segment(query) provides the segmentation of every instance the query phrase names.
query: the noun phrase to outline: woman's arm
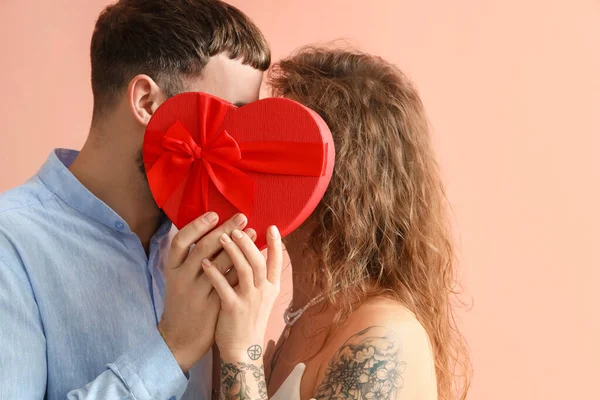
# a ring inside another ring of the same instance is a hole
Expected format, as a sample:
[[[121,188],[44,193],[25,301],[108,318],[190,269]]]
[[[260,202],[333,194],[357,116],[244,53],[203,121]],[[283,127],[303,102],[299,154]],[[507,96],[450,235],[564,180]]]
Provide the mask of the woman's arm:
[[[262,357],[254,361],[249,357],[245,355],[239,355],[235,356],[231,355],[221,359],[221,376],[220,399],[261,399],[259,400],[268,399],[266,382]],[[253,345],[248,351],[254,353],[256,350]]]
[[[316,391],[315,398],[319,400],[324,399],[397,399],[404,386],[404,374],[407,368],[407,364],[402,357],[401,344],[397,336],[394,332],[380,326],[372,326],[361,331],[349,338],[339,349],[329,362],[325,376]]]
[[[433,355],[425,330],[415,318],[401,306],[361,308],[349,317],[347,325],[334,334],[335,338],[323,349],[323,359],[328,361],[320,370],[314,395],[317,400],[335,399],[408,400],[437,400],[437,391]]]
[[[221,378],[220,399],[261,400],[268,398],[263,363],[263,348],[268,319],[280,288],[280,281],[283,258],[281,238],[276,227],[270,227],[267,236],[268,251],[266,259],[247,235],[240,231],[233,231],[231,237],[223,235],[221,244],[232,260],[239,282],[234,288],[209,260],[203,260],[204,271],[221,299],[221,308],[215,333],[215,341],[221,354]]]

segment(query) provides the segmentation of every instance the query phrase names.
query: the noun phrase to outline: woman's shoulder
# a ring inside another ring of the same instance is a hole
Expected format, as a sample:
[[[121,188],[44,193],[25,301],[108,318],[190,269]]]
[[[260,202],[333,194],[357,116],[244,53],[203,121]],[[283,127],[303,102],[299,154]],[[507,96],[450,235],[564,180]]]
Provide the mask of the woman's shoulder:
[[[361,393],[372,393],[375,398],[397,399],[401,395],[403,399],[435,399],[437,395],[433,354],[427,333],[415,315],[400,302],[384,298],[374,298],[363,304],[352,312],[346,321],[331,334],[328,342],[321,352],[322,360],[318,381],[320,382],[318,393],[325,399],[333,392],[340,390],[349,390],[353,387]],[[345,389],[339,383],[350,378]]]
[[[357,326],[378,324],[386,326],[400,334],[401,333],[423,339],[427,339],[427,334],[425,328],[414,313],[400,301],[382,297],[377,297],[368,300],[348,316],[347,325],[347,329],[352,329]]]
[[[389,323],[401,326],[417,328],[422,326],[413,312],[408,309],[402,302],[385,297],[380,296],[369,299],[354,310],[348,317],[348,324],[352,324],[369,321]]]
[[[427,332],[414,313],[407,308],[404,304],[396,300],[383,297],[375,297],[364,303],[350,314],[344,324],[340,326],[335,335],[339,343],[345,337],[351,338],[355,335],[364,336],[374,332],[386,332],[386,335],[399,341],[402,348],[399,352],[409,353],[413,348],[420,354],[431,354],[431,347]]]

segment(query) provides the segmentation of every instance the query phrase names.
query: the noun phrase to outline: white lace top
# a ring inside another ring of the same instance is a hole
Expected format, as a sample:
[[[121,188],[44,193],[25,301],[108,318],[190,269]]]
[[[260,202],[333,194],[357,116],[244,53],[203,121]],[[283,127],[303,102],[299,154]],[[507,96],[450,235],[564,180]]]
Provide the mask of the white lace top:
[[[300,400],[300,390],[301,382],[306,366],[305,364],[299,362],[293,370],[274,395],[269,398],[272,400]],[[310,400],[315,400],[314,398]]]

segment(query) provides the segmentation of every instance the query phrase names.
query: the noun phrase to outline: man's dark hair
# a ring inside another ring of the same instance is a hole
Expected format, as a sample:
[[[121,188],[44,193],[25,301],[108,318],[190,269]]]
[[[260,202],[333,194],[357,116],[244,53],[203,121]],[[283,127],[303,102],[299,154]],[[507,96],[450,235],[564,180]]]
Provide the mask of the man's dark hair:
[[[92,38],[91,46],[92,87],[94,99],[94,120],[114,103],[132,78],[138,74],[147,74],[170,96],[184,91],[184,77],[199,75],[211,57],[222,53],[264,72],[270,66],[270,52],[264,36],[250,19],[236,8],[219,0],[120,0],[115,4],[107,7],[98,18]]]

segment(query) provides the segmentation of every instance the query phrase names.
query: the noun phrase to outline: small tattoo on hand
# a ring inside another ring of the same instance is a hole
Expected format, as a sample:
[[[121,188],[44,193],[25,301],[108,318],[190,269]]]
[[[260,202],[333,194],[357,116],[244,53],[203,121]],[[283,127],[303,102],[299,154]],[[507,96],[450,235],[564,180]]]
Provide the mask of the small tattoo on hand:
[[[249,358],[254,361],[258,360],[262,355],[262,347],[258,345],[254,345],[250,347],[249,347],[247,351]]]

